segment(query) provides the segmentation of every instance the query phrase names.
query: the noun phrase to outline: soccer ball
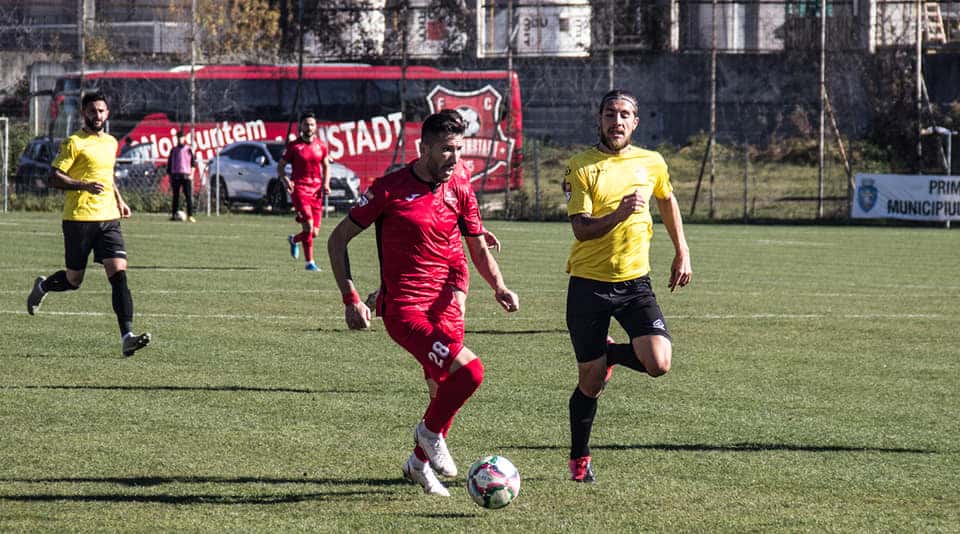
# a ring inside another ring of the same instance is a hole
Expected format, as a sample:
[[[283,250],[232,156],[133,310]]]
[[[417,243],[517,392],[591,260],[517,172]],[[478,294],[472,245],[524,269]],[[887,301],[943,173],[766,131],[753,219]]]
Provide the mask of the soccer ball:
[[[175,217],[174,217],[176,221],[185,221],[187,217],[185,212],[182,210],[176,212]]]
[[[493,455],[481,458],[472,464],[466,477],[468,494],[480,506],[491,509],[497,509],[505,507],[515,499],[520,490],[520,477],[518,471],[511,461],[502,456]]]

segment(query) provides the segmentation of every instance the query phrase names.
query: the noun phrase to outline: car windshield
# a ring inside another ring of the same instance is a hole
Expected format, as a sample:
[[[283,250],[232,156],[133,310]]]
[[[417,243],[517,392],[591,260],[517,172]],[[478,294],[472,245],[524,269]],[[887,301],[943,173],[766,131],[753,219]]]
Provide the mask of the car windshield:
[[[144,143],[131,146],[124,147],[119,157],[124,160],[129,160],[136,163],[152,160],[152,145]]]
[[[280,143],[268,143],[267,147],[274,161],[279,161],[281,158],[285,149],[285,145]]]

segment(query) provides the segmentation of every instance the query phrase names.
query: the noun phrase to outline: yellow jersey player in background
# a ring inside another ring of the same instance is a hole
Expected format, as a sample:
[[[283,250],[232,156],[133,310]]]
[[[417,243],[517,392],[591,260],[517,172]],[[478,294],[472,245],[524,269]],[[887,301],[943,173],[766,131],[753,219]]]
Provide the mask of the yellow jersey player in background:
[[[574,156],[568,161],[563,184],[575,240],[567,264],[569,275],[566,320],[578,365],[578,384],[569,401],[571,444],[569,465],[572,481],[595,482],[589,447],[589,440],[597,407],[597,400],[610,378],[613,366],[617,364],[657,377],[669,372],[672,356],[671,338],[650,282],[649,248],[653,233],[653,223],[648,204],[651,195],[656,198],[661,216],[675,249],[669,284],[671,291],[689,284],[693,274],[678,203],[673,194],[666,163],[660,154],[630,145],[631,135],[639,124],[637,98],[626,91],[614,90],[603,96],[598,117],[599,144]],[[630,338],[628,343],[617,344],[607,335],[611,318],[616,318]]]
[[[131,356],[150,342],[150,333],[133,334],[133,301],[127,282],[127,254],[118,219],[131,216],[131,210],[124,201],[114,180],[114,169],[118,144],[115,138],[104,131],[109,112],[105,97],[98,93],[87,93],[82,99],[83,128],[63,141],[58,156],[52,163],[49,185],[66,191],[62,225],[65,254],[65,270],[60,270],[47,277],[37,277],[27,300],[27,312],[34,316],[48,292],[61,292],[79,289],[83,280],[90,252],[94,252],[94,261],[102,264],[112,288],[112,302],[121,333],[121,352],[124,357]]]

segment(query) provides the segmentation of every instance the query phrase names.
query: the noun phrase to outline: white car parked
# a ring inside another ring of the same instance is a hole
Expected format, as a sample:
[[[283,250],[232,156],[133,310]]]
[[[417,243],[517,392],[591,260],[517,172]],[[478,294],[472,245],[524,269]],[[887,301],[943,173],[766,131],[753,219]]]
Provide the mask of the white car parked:
[[[211,187],[219,187],[220,202],[225,205],[240,203],[268,206],[274,210],[289,210],[291,206],[289,195],[276,175],[276,168],[286,145],[280,142],[242,141],[229,144],[220,151],[219,160],[213,159],[206,164]],[[341,164],[335,162],[330,165],[331,178],[330,183],[331,190],[327,197],[328,204],[334,208],[347,209],[355,204],[360,195],[360,180],[355,172]],[[289,164],[286,172],[290,174]]]

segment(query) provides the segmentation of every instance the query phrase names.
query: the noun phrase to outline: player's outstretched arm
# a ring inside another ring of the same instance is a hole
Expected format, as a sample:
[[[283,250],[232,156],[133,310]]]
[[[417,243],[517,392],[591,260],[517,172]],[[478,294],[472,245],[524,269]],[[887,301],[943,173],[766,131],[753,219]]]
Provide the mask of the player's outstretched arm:
[[[331,233],[327,245],[332,272],[342,296],[345,307],[345,319],[349,329],[363,329],[369,326],[371,314],[369,309],[362,301],[352,281],[347,253],[348,243],[363,230],[349,218],[344,218]]]
[[[507,288],[497,263],[487,246],[485,238],[481,236],[467,236],[466,241],[471,260],[479,273],[494,291],[497,302],[508,312],[514,312],[519,310],[519,297],[512,291]]]
[[[489,229],[483,228],[483,237],[486,245],[488,249],[493,249],[499,254],[501,250],[501,243],[495,234],[488,230]]]
[[[122,218],[129,218],[132,214],[132,210],[129,206],[124,200],[121,193],[118,185],[115,180],[113,186],[115,198],[117,206]]]
[[[289,162],[282,158],[277,162],[277,177],[287,190],[288,192],[292,193],[292,183],[286,175],[285,169]]]
[[[689,250],[685,237],[679,204],[675,196],[671,193],[667,198],[657,199],[660,213],[664,224],[675,248],[675,256],[671,268],[669,287],[671,291],[684,287],[692,281],[692,268]]]

